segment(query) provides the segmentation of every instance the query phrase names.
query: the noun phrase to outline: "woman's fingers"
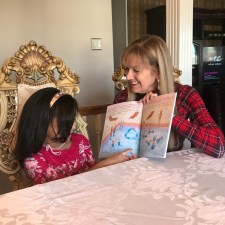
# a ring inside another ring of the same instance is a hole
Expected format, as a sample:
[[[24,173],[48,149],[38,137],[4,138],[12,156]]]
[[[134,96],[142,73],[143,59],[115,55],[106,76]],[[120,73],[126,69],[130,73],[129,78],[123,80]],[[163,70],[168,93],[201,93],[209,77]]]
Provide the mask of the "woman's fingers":
[[[150,103],[149,102],[150,100],[155,97],[158,96],[156,93],[148,92],[150,93],[146,93],[146,94],[139,102],[143,103],[144,104]]]

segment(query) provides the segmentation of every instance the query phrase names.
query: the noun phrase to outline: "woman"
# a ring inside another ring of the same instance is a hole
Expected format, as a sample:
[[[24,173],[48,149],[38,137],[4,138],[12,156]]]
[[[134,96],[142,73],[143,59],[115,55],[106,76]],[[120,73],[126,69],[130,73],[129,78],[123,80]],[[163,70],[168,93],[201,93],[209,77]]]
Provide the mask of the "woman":
[[[128,82],[128,88],[118,93],[115,98],[114,103],[133,100],[137,100],[146,104],[154,96],[168,93],[177,92],[177,96],[175,112],[172,123],[172,128],[170,136],[168,151],[180,150],[183,146],[184,139],[186,138],[196,147],[202,149],[205,153],[217,158],[222,157],[225,150],[225,141],[223,133],[218,127],[208,112],[202,99],[195,89],[188,85],[182,85],[174,82],[172,64],[170,54],[165,42],[160,37],[153,35],[146,35],[132,43],[122,51],[121,58],[121,63],[125,70],[126,78]]]

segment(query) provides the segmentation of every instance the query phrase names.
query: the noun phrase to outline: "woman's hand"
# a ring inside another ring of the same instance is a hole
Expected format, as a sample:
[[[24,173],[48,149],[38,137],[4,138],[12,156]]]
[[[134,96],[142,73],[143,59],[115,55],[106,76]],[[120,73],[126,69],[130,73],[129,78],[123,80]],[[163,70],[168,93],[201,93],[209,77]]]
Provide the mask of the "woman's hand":
[[[149,93],[145,93],[147,94],[140,100],[138,101],[141,103],[145,104],[149,103],[150,100],[155,97],[159,95],[158,94],[150,92]]]

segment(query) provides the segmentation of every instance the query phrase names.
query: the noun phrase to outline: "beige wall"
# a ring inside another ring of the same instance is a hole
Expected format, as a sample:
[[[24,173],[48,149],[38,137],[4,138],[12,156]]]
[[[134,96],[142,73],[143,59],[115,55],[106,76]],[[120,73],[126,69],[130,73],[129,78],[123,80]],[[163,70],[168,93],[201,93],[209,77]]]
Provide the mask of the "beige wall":
[[[18,50],[19,46],[27,43],[31,40],[35,40],[39,44],[45,45],[50,52],[54,55],[62,58],[68,67],[75,71],[81,78],[80,86],[81,90],[77,97],[80,106],[99,105],[113,102],[114,88],[111,78],[114,69],[113,62],[112,18],[111,0],[18,0],[0,0],[0,25],[1,29],[0,48],[0,65],[7,58],[12,56]],[[0,194],[9,190],[9,183],[5,176],[0,173]],[[102,38],[102,50],[91,50],[91,43],[90,38]]]
[[[77,98],[81,106],[103,104],[112,102],[114,93],[113,85],[111,78],[114,69],[113,64],[112,20],[111,4],[111,0],[43,0],[0,0],[0,25],[1,29],[0,50],[0,65],[4,59],[13,55],[20,45],[28,43],[30,40],[34,40],[39,44],[43,44],[56,56],[62,57],[69,68],[81,76],[81,91]],[[90,38],[102,38],[102,50],[91,50],[91,43]]]

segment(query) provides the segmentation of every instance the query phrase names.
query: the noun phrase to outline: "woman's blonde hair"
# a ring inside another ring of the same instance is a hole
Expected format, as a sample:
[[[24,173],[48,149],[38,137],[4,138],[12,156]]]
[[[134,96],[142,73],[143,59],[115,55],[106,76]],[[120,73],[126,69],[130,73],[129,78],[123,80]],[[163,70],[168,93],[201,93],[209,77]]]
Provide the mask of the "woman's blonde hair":
[[[121,63],[124,67],[126,65],[128,60],[133,57],[138,57],[144,65],[150,65],[159,72],[159,76],[159,91],[158,89],[160,95],[175,92],[174,84],[173,71],[172,63],[170,53],[168,48],[163,40],[159,37],[155,35],[146,35],[131,43],[128,47],[124,48],[121,54]],[[128,84],[128,101],[136,100],[136,93],[132,93],[129,83]],[[169,144],[169,149],[173,149],[175,142],[174,132],[171,132]]]

